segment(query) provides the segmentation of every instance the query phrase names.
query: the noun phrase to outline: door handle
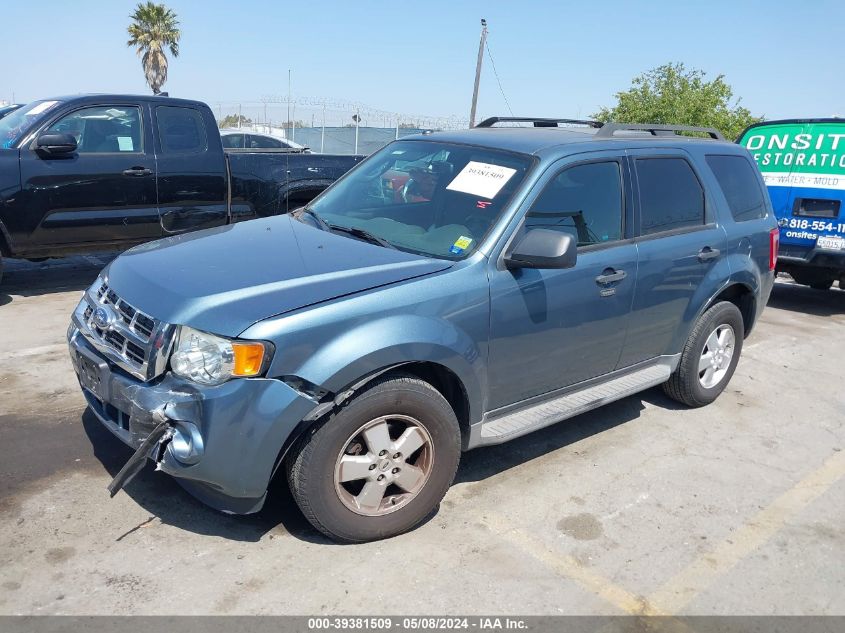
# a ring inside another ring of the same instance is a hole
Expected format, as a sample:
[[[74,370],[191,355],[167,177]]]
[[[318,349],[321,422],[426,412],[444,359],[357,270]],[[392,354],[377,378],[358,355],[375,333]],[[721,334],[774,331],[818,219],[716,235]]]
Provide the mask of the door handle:
[[[621,281],[626,278],[627,274],[624,270],[617,270],[610,268],[608,268],[600,275],[595,280],[598,285],[605,285],[616,282]]]
[[[711,248],[710,246],[704,246],[699,252],[697,256],[700,262],[704,262],[718,258],[720,255],[720,249]]]
[[[122,171],[123,175],[137,177],[144,176],[152,174],[152,170],[147,168],[141,167],[133,167]]]

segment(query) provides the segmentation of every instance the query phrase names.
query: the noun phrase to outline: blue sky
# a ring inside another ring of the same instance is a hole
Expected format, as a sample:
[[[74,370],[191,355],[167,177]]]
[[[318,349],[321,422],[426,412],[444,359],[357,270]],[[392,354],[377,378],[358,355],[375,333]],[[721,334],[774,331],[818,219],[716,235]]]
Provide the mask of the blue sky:
[[[804,2],[721,0],[706,2],[513,2],[439,1],[282,2],[267,0],[212,1],[166,0],[179,16],[183,33],[180,58],[172,60],[166,89],[171,95],[202,99],[224,113],[237,110],[237,102],[251,115],[260,112],[262,95],[286,95],[288,69],[292,70],[294,97],[325,97],[346,102],[361,102],[392,112],[468,118],[481,16],[488,20],[490,48],[507,98],[515,113],[542,116],[585,116],[612,102],[614,93],[628,87],[634,75],[669,61],[680,61],[713,75],[724,74],[746,107],[769,118],[845,115],[845,86],[841,72],[841,30],[845,20],[845,2],[818,0]],[[52,95],[85,92],[147,92],[138,57],[126,46],[128,17],[136,3],[122,0],[43,0],[39,2],[6,2],[0,11],[3,33],[0,43],[0,99],[25,101]],[[478,109],[482,115],[508,114],[486,54]],[[297,118],[309,118],[315,111],[301,106]],[[273,117],[283,106],[270,106]]]

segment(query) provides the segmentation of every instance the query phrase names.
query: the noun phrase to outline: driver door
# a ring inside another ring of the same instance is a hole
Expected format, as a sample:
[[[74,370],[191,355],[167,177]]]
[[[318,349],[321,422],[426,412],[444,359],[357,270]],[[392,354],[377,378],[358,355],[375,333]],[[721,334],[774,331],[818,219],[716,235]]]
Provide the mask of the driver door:
[[[86,106],[60,116],[46,126],[40,133],[64,133],[73,135],[78,141],[77,151],[70,154],[53,156],[40,153],[32,147],[21,149],[21,171],[22,193],[27,213],[40,218],[30,240],[40,245],[68,245],[140,241],[158,237],[162,234],[157,203],[156,166],[146,109],[137,104]]]
[[[547,172],[535,189],[538,193],[524,204],[524,217],[511,239],[510,246],[533,227],[567,232],[576,238],[579,245],[576,265],[571,269],[547,270],[523,268],[511,270],[494,261],[490,271],[491,315],[491,334],[488,371],[489,389],[488,410],[493,410],[581,382],[611,372],[616,367],[624,345],[637,274],[637,247],[630,238],[632,200],[628,162],[623,154],[615,152],[597,152],[564,159]]]

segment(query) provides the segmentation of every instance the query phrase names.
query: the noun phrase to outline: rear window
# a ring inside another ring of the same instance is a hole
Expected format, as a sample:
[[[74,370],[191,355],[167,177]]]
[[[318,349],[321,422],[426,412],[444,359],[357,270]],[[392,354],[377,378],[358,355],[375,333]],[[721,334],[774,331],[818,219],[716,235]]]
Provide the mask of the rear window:
[[[228,134],[221,137],[223,147],[231,149],[238,149],[244,147],[244,142],[245,134]]]
[[[156,110],[158,129],[163,153],[195,153],[205,151],[207,147],[205,128],[200,112],[192,108],[169,106],[158,106]]]
[[[279,141],[270,137],[255,135],[250,135],[248,145],[249,148],[269,149],[280,149],[285,146]]]
[[[754,167],[744,158],[740,156],[716,155],[707,155],[706,161],[714,174],[726,199],[734,220],[740,222],[763,218],[767,216],[765,201]]]
[[[650,158],[636,160],[636,168],[640,192],[641,214],[641,234],[645,235],[703,225],[704,221],[704,193],[696,175],[687,161],[682,158]]]

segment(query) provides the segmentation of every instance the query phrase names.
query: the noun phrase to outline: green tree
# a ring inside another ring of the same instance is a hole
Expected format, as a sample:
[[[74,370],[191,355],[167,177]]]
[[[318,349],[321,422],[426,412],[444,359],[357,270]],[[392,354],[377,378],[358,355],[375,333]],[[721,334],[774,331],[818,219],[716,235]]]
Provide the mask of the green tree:
[[[138,56],[142,58],[142,66],[146,80],[154,94],[159,94],[167,79],[168,61],[164,50],[168,49],[175,59],[179,54],[179,42],[181,35],[176,14],[163,4],[156,4],[149,1],[145,3],[139,3],[131,16],[132,22],[128,27],[129,39],[127,46],[136,48]]]
[[[740,105],[740,99],[734,100],[733,90],[724,80],[723,74],[708,82],[705,71],[695,69],[687,69],[683,63],[669,63],[653,69],[634,78],[630,89],[616,94],[617,104],[611,108],[603,108],[592,116],[598,120],[625,123],[655,123],[715,127],[729,139],[736,139],[747,126],[763,120]]]
[[[243,115],[231,114],[218,121],[218,126],[221,128],[235,128],[249,126],[254,122],[251,119]]]

